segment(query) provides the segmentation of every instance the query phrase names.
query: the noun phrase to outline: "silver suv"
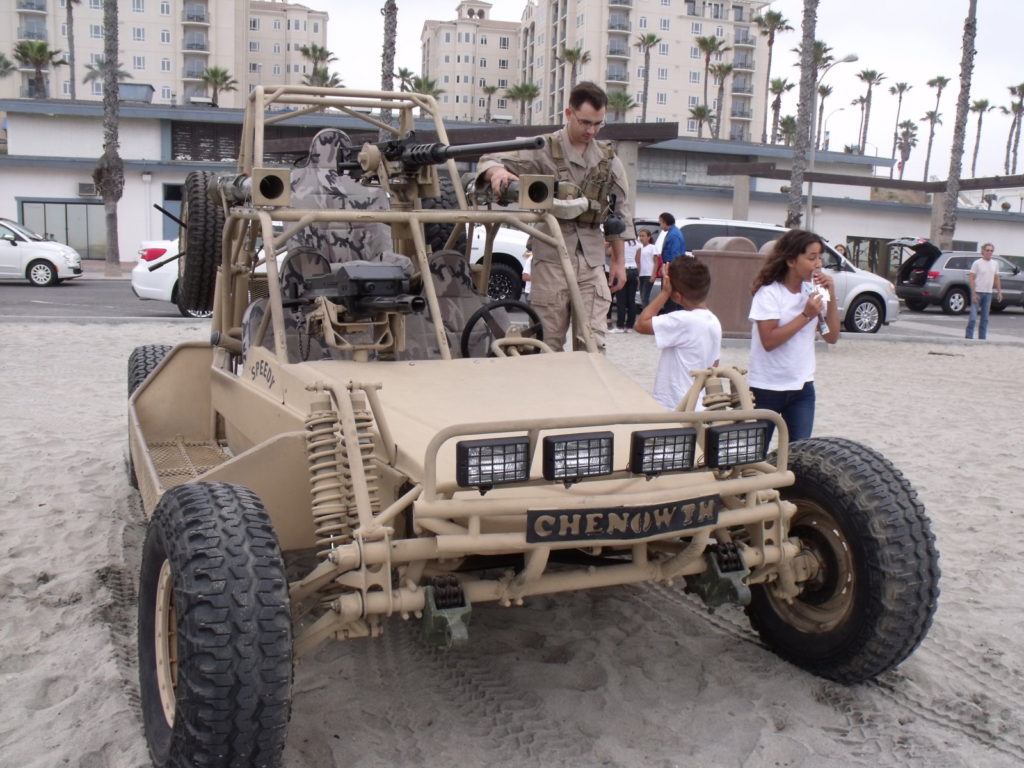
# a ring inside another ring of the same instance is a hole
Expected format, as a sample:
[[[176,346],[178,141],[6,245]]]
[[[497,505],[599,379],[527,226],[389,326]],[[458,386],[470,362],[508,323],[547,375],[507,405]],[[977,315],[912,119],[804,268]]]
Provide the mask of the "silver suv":
[[[955,251],[942,251],[924,238],[907,238],[894,240],[889,243],[910,251],[897,274],[897,293],[911,311],[923,311],[930,305],[937,303],[946,314],[959,314],[967,311],[970,305],[969,271],[973,262],[982,257],[977,252]],[[1021,306],[1024,302],[1024,278],[1019,267],[999,256],[992,256],[998,265],[1003,298],[1001,302],[993,301],[990,309],[999,313],[1009,306]]]
[[[894,284],[884,278],[856,267],[826,243],[823,256],[824,266],[834,279],[840,316],[848,332],[876,333],[881,327],[898,319],[900,308]],[[677,219],[676,223],[684,235],[687,252],[701,250],[709,240],[715,237],[743,237],[751,240],[758,249],[781,236],[788,229],[777,225],[739,220],[704,219]],[[656,237],[658,228],[657,220],[637,219],[635,227],[649,229]]]

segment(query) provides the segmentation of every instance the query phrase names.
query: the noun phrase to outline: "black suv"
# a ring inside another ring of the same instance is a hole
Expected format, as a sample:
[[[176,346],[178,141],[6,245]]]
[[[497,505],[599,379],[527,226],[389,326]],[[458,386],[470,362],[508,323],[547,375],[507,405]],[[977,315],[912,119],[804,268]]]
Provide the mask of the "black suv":
[[[889,243],[907,249],[913,254],[905,259],[897,274],[896,293],[912,311],[924,311],[930,304],[938,304],[946,314],[966,313],[970,305],[969,273],[972,263],[982,257],[976,252],[954,251],[943,252],[937,246],[922,238],[902,238]],[[993,300],[991,307],[992,312],[1000,312],[1009,306],[1021,306],[1024,302],[1024,278],[1019,267],[999,256],[992,256],[998,265],[1003,298],[1002,302]]]

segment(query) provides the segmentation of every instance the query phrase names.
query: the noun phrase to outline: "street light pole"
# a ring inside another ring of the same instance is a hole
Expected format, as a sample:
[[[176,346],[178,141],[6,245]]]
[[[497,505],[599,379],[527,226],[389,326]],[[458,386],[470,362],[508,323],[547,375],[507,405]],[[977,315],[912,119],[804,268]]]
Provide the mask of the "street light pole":
[[[809,175],[813,174],[815,165],[817,140],[815,120],[817,109],[818,90],[822,84],[828,72],[834,67],[840,64],[858,61],[858,56],[854,54],[849,54],[841,59],[835,61],[823,69],[812,94],[811,113],[811,148],[809,162]],[[813,179],[809,179],[808,183],[807,206],[807,229],[813,231],[814,210],[813,205]]]
[[[822,128],[822,137],[824,140],[823,150],[828,150],[829,137],[828,124],[831,117],[837,113],[845,110],[845,107],[839,107],[831,112],[824,118]],[[817,141],[814,143],[817,145]]]

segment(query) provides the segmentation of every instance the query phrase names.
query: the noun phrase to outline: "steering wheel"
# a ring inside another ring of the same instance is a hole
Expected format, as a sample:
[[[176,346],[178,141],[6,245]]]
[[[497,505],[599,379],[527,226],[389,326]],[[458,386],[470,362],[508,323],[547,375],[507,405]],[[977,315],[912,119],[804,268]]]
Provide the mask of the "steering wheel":
[[[460,351],[464,358],[470,357],[470,343],[476,325],[483,322],[493,339],[521,337],[544,341],[541,320],[535,310],[527,304],[516,300],[503,299],[490,302],[476,310],[468,319],[461,334]],[[492,313],[499,309],[510,309],[526,313],[531,323],[524,327],[518,324],[512,324],[504,329]],[[532,345],[523,345],[522,353],[535,353],[541,351],[540,347]],[[493,356],[494,352],[488,347],[488,356]]]

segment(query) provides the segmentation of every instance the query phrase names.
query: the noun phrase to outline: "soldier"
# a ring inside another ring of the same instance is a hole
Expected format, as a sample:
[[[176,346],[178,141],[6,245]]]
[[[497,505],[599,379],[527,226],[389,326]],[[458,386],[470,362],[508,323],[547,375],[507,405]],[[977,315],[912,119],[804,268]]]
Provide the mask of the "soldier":
[[[625,285],[624,242],[633,239],[632,204],[627,198],[628,185],[623,165],[608,142],[596,140],[596,135],[604,124],[607,105],[607,94],[593,82],[582,82],[572,89],[565,113],[566,123],[562,129],[545,137],[546,145],[542,149],[484,155],[478,165],[479,178],[489,183],[495,195],[522,173],[554,175],[560,183],[572,183],[591,204],[589,209],[573,219],[560,218],[561,229],[583,299],[583,309],[598,346],[603,349],[611,294]],[[534,242],[530,302],[542,320],[544,339],[556,352],[562,349],[570,318],[570,292],[557,252],[553,247],[538,240]],[[602,224],[613,208],[624,219],[625,229],[617,233],[602,230]],[[605,239],[612,243],[612,263],[608,278],[605,272]]]

